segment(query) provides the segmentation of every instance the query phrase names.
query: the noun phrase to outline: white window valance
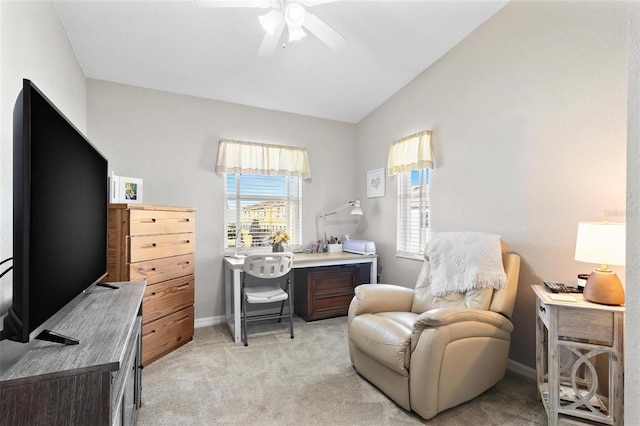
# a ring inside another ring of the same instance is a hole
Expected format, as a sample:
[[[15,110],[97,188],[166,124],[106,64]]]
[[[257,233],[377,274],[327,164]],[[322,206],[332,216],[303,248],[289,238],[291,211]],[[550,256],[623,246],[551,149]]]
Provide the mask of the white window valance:
[[[390,148],[388,156],[388,175],[392,176],[402,172],[410,171],[415,169],[434,168],[431,139],[431,130],[425,130],[403,138],[394,142]]]
[[[297,176],[306,179],[311,177],[307,151],[302,148],[233,140],[220,140],[216,164],[216,172],[225,173],[258,174],[272,176]]]

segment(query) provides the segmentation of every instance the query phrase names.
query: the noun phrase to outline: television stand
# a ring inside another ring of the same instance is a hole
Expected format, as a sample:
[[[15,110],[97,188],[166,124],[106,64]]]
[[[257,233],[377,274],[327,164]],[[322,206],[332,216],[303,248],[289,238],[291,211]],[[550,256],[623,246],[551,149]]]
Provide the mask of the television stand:
[[[40,333],[36,337],[37,340],[40,340],[67,345],[75,345],[79,344],[79,340],[45,329]]]
[[[141,315],[145,281],[116,283],[121,287],[118,291],[92,286],[86,292],[80,294],[48,320],[42,327],[76,337],[80,344],[62,345],[35,339],[25,344],[3,339],[0,343],[0,425],[101,425],[105,426],[122,425],[135,425],[141,400]]]

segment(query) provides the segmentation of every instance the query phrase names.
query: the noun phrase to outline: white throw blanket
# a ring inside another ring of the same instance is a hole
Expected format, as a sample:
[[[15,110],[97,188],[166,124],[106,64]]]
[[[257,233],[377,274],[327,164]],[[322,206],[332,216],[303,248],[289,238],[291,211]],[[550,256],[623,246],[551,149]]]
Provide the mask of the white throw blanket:
[[[500,289],[505,287],[506,277],[502,261],[501,250],[501,237],[497,235],[479,232],[431,232],[427,250],[427,256],[430,262],[430,293],[435,296],[442,296],[452,293],[461,293],[476,288],[489,288]]]

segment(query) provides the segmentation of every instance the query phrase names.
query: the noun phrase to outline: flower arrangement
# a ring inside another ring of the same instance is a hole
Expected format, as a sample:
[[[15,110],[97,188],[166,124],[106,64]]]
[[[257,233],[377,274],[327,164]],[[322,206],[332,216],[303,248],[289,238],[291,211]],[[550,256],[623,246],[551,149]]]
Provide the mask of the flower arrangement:
[[[268,238],[268,243],[272,245],[281,244],[288,242],[290,238],[289,236],[284,229],[280,229]]]

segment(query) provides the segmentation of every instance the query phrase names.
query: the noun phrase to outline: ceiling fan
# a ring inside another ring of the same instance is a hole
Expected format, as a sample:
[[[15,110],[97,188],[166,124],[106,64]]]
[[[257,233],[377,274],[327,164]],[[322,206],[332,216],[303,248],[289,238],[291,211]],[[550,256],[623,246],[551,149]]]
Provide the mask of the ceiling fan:
[[[299,40],[307,35],[305,30],[309,31],[333,50],[337,50],[347,45],[347,39],[311,12],[307,8],[317,5],[332,2],[338,0],[196,0],[197,3],[203,6],[226,8],[230,7],[255,8],[270,8],[271,10],[264,14],[259,16],[259,22],[265,31],[265,35],[258,50],[258,56],[272,56],[285,30],[287,30],[289,42]]]

